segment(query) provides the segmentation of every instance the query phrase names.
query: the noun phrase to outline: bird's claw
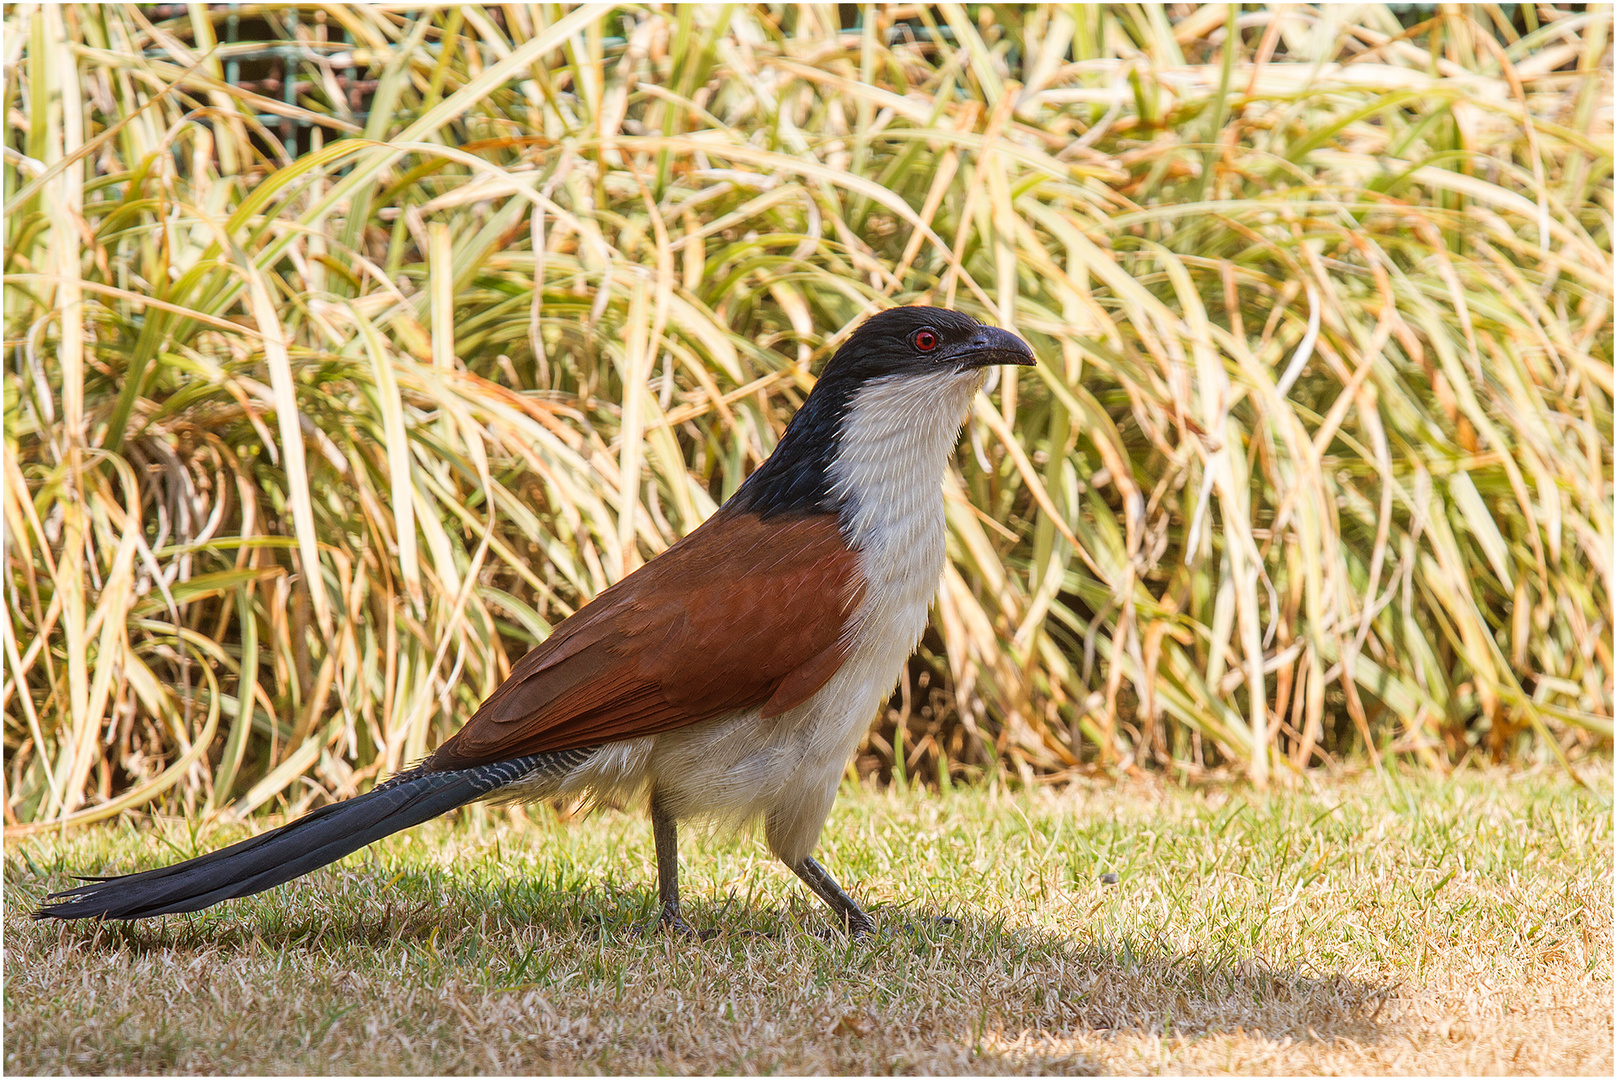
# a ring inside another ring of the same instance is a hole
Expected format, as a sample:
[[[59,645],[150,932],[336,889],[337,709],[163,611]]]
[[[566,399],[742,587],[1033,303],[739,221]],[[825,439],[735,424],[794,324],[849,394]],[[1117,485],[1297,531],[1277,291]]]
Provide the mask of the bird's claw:
[[[654,920],[631,928],[630,934],[635,937],[648,937],[654,934],[669,933],[686,939],[705,942],[717,936],[720,931],[713,929],[697,930],[686,923],[677,909],[665,907]]]
[[[882,934],[873,921],[867,920],[863,922],[854,922],[832,927],[808,930],[810,935],[826,942],[834,942],[844,938],[851,943],[864,944],[879,940]]]

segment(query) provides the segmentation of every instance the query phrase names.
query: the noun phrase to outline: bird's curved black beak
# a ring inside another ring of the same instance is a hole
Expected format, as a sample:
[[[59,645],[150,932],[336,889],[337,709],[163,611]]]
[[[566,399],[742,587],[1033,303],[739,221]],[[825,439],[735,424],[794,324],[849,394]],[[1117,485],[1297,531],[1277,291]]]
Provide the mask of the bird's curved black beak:
[[[1023,366],[1034,366],[1036,361],[1032,351],[1028,344],[1015,334],[997,327],[983,326],[971,339],[960,346],[958,357],[964,367],[985,367],[1005,364]]]

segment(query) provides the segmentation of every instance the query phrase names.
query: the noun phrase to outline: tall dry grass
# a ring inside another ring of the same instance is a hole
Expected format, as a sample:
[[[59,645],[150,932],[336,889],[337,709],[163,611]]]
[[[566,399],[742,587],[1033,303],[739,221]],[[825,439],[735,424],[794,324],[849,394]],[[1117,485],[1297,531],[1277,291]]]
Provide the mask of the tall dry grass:
[[[430,749],[557,621],[701,521],[766,455],[844,326],[890,303],[951,305],[1018,330],[1043,360],[979,399],[947,490],[950,555],[931,634],[859,761],[901,781],[1153,765],[1192,775],[1237,769],[1255,780],[1353,757],[1408,755],[1430,766],[1609,746],[1612,728],[1612,90],[1609,10],[1454,8],[1407,28],[1386,7],[867,7],[851,31],[831,7],[592,8],[459,6],[426,14],[326,5],[263,26],[296,48],[291,94],[239,86],[248,46],[221,43],[229,11],[20,5],[5,9],[5,816],[11,831],[98,819],[156,801],[201,814],[348,795]]]

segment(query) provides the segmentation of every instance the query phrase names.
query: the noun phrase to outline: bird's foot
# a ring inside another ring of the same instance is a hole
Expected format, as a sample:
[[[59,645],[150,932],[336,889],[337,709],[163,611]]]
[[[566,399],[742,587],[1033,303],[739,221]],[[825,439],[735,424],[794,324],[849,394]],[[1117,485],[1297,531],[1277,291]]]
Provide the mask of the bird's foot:
[[[677,907],[666,904],[655,919],[632,928],[631,935],[637,937],[648,937],[654,934],[665,933],[676,935],[688,940],[707,941],[717,936],[720,931],[712,929],[698,930],[686,923]]]
[[[682,920],[667,920],[657,919],[632,926],[629,931],[630,937],[641,938],[649,938],[659,934],[670,934],[687,940],[704,942],[716,937],[719,931],[711,929],[699,930],[690,926]]]
[[[882,935],[871,919],[865,918],[861,920],[848,920],[840,927],[814,929],[807,931],[813,936],[827,942],[834,942],[845,939],[851,943],[864,944],[875,942]]]

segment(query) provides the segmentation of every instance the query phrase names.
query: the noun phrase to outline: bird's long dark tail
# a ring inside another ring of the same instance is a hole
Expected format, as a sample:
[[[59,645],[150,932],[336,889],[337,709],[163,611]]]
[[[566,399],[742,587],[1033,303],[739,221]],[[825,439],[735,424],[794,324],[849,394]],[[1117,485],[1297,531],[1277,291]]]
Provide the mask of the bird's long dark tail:
[[[510,784],[548,777],[558,779],[589,756],[587,750],[519,758],[455,771],[425,772],[418,769],[402,773],[359,797],[322,807],[285,826],[186,862],[125,876],[85,879],[85,884],[48,897],[32,918],[83,918],[134,919],[199,910],[224,900],[251,895],[301,876],[388,835],[494,793]]]

